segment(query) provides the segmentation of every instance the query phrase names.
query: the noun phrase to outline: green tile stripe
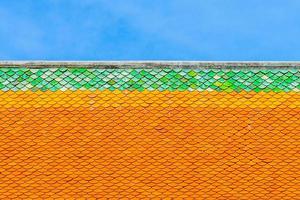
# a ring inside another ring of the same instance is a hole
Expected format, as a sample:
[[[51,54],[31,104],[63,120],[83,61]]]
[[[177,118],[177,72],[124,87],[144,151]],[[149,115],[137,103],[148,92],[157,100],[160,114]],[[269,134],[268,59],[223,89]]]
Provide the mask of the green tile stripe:
[[[97,69],[75,68],[43,68],[39,69],[19,68],[0,68],[0,90],[5,91],[11,90],[16,91],[20,90],[24,91],[29,90],[40,90],[44,91],[49,90],[53,91],[62,90],[103,90],[107,89],[112,90],[136,90],[140,91],[147,90],[166,90],[173,91],[177,90],[182,91],[187,90],[191,91],[196,90],[200,91],[207,90],[224,91],[228,92],[237,91],[254,91],[258,92],[263,91],[287,92],[292,91],[300,91],[300,69],[275,69],[265,70],[253,69],[249,70],[245,69],[240,70],[220,69],[127,69]]]

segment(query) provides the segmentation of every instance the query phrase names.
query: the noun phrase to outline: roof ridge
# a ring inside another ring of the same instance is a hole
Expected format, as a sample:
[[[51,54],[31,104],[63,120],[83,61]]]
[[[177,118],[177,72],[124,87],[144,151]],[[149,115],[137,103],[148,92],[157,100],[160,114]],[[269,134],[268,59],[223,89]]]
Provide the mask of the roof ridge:
[[[37,68],[60,67],[74,67],[97,68],[226,68],[260,68],[258,69],[264,68],[268,69],[273,68],[295,68],[300,69],[300,61],[40,61],[0,61],[0,67],[20,67]]]

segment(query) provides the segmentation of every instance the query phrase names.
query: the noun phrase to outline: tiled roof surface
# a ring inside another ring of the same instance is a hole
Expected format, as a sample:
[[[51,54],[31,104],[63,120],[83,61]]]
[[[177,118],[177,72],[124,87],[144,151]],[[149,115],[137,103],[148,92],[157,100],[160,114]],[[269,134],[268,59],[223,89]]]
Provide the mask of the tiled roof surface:
[[[43,67],[11,66],[0,67],[0,199],[166,199],[297,199],[300,195],[300,73],[299,67],[235,68],[176,68],[164,67],[154,68],[140,67],[117,69],[102,69],[95,67]]]

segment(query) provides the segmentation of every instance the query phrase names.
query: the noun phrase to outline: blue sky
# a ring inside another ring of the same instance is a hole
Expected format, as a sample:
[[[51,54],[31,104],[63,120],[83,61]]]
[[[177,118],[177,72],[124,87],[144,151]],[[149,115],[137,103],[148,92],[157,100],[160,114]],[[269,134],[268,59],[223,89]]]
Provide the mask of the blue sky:
[[[178,0],[21,0],[0,0],[0,59],[11,60],[143,60],[247,60],[300,60],[300,0]]]

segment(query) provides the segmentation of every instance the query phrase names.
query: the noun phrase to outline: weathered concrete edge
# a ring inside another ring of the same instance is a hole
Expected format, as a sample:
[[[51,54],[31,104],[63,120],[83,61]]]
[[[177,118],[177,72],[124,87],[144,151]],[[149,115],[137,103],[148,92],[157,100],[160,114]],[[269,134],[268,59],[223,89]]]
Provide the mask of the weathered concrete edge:
[[[300,62],[278,61],[214,61],[0,61],[0,68],[8,67],[10,68],[15,67],[38,68],[60,68],[64,67],[69,68],[88,68],[111,69],[146,68],[174,68],[205,69],[286,69],[284,68],[300,69]]]

